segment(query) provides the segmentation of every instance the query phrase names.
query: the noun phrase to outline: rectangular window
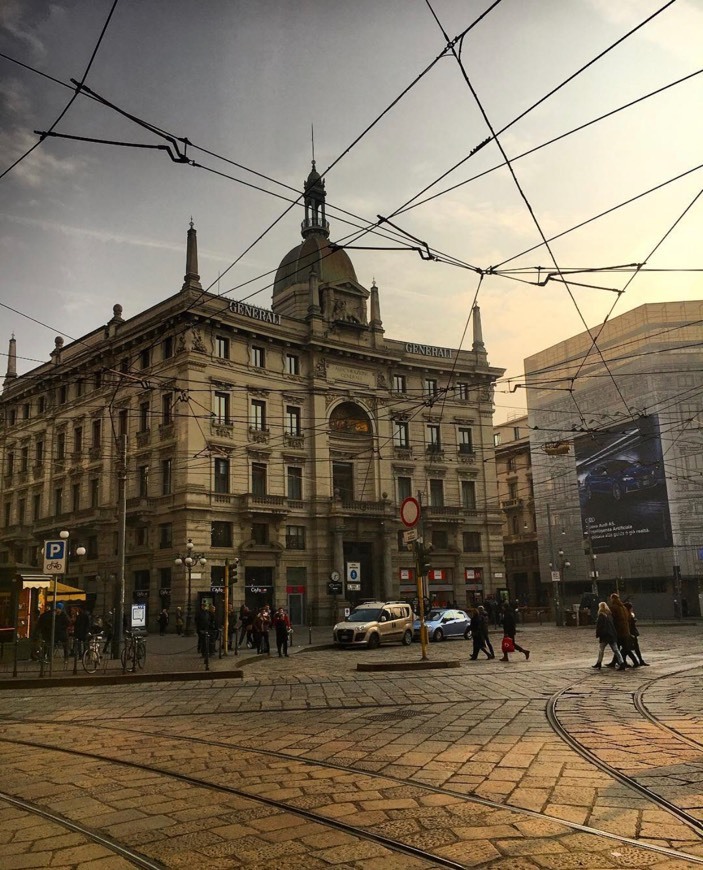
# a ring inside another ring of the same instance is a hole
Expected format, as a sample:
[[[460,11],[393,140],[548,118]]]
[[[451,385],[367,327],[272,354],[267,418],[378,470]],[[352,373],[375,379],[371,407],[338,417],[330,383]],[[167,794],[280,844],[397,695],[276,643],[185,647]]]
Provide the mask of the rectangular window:
[[[8,422],[9,426],[14,426],[16,422],[17,418],[17,414],[16,409],[13,408],[8,411]]]
[[[101,420],[93,420],[92,427],[92,448],[97,449],[101,447],[102,428],[101,424]]]
[[[6,502],[4,505],[4,527],[7,528],[11,525],[11,506],[12,508],[11,502]]]
[[[293,500],[301,500],[303,496],[302,493],[302,468],[299,467],[287,466],[287,498]]]
[[[26,402],[23,406],[22,415],[23,419],[26,420],[30,419],[30,404]],[[79,383],[83,383],[80,380]]]
[[[54,515],[59,516],[63,514],[63,487],[57,487],[54,492]]]
[[[474,510],[476,507],[476,497],[475,482],[473,481],[461,480],[461,502],[463,508]]]
[[[148,401],[146,401],[139,404],[139,432],[144,433],[149,431],[150,415],[150,405]]]
[[[89,483],[90,499],[90,506],[94,509],[98,508],[99,504],[99,478],[92,478]]]
[[[441,447],[440,428],[439,424],[427,424],[427,452],[433,453],[437,453],[441,451]]]
[[[29,446],[25,446],[21,448],[20,461],[20,472],[27,472],[29,468]]]
[[[267,495],[267,468],[266,464],[260,463],[252,463],[252,494],[259,497]]]
[[[150,349],[147,348],[140,351],[139,358],[139,365],[142,370],[149,368],[150,364]]]
[[[481,552],[482,549],[481,544],[481,536],[480,532],[463,532],[462,538],[463,540],[463,552]]]
[[[173,539],[172,536],[172,523],[166,523],[158,525],[159,535],[159,548],[164,549],[171,548]]]
[[[305,550],[306,546],[305,537],[305,526],[288,525],[286,528],[286,549],[291,550]]]
[[[6,459],[6,474],[8,478],[12,477],[14,470],[14,452],[8,452]]]
[[[286,433],[292,436],[300,436],[302,431],[301,426],[301,410],[299,407],[291,406],[286,406],[285,429]]]
[[[140,498],[146,498],[148,495],[148,489],[149,465],[143,465],[138,467],[138,489]]]
[[[77,457],[81,454],[83,446],[82,441],[82,427],[76,427],[74,430],[74,453]]]
[[[62,432],[57,434],[56,449],[56,457],[59,461],[65,459],[66,451],[66,442],[65,433]]]
[[[250,350],[250,361],[252,366],[258,368],[265,368],[265,348],[258,346],[252,346]]]
[[[120,437],[128,435],[128,409],[120,409],[118,416],[118,434]]]
[[[94,385],[96,390],[101,389],[102,385],[102,371],[97,371],[94,376]]]
[[[424,395],[428,397],[432,397],[437,395],[438,391],[438,383],[436,379],[430,378],[426,378],[424,381]]]
[[[395,447],[402,448],[409,448],[409,425],[407,422],[393,421],[393,443]]]
[[[435,529],[432,533],[432,544],[435,549],[448,549],[448,532],[445,530],[439,530]]]
[[[393,386],[392,388],[394,393],[403,394],[407,393],[407,387],[406,376],[404,375],[395,374],[393,377]]]
[[[266,402],[262,400],[252,400],[251,403],[250,426],[252,430],[264,431],[266,428]]]
[[[161,401],[161,407],[162,425],[169,425],[172,421],[172,404],[173,398],[171,393],[162,394]]]
[[[285,369],[286,374],[291,375],[300,375],[300,364],[299,357],[294,354],[286,354]]]
[[[37,464],[43,462],[44,458],[44,444],[43,440],[38,440],[35,445],[35,460]]]
[[[45,413],[46,409],[46,397],[43,395],[38,398],[38,412],[40,415]]]
[[[412,481],[410,477],[404,476],[398,476],[397,481],[398,501],[401,502],[406,498],[411,497],[412,493]]]
[[[458,441],[459,453],[465,454],[469,454],[473,453],[472,429],[465,427],[460,427],[458,430]]]
[[[86,559],[97,559],[99,554],[98,549],[98,538],[96,535],[88,536],[86,546]]]
[[[68,388],[65,384],[59,388],[59,404],[64,405],[68,400]]]
[[[230,356],[230,341],[228,337],[218,335],[215,339],[215,350],[217,358],[229,360]]]
[[[513,427],[513,436],[514,440],[519,440],[521,437],[521,432],[520,427]]]
[[[230,425],[230,397],[229,393],[219,392],[215,392],[214,397],[214,406],[215,422],[220,425]]]
[[[169,495],[172,491],[172,458],[168,458],[161,461],[161,495]]]
[[[81,398],[84,394],[84,380],[81,378],[79,378],[76,383],[76,397]]]
[[[18,525],[23,526],[25,522],[26,505],[26,501],[23,497],[18,500]]]
[[[340,498],[345,504],[354,501],[354,468],[352,462],[332,462],[333,484],[333,492],[335,496]]]
[[[80,484],[73,484],[71,489],[72,511],[75,513],[80,510]]]
[[[213,521],[211,524],[211,546],[219,548],[231,548],[233,543],[232,528],[232,523],[221,521]]]
[[[269,528],[267,523],[252,523],[252,538],[255,544],[262,545],[268,545],[269,541]]]
[[[163,340],[162,345],[162,360],[170,359],[173,355],[173,336],[168,336]]]
[[[172,571],[170,567],[159,568],[159,589],[160,595],[170,591],[172,584]]]
[[[430,479],[430,503],[431,507],[444,507],[444,483],[443,479]]]
[[[147,545],[148,538],[147,533],[147,528],[142,526],[135,528],[135,545],[138,547],[142,547]]]
[[[517,500],[518,496],[518,481],[510,481],[508,485],[509,495],[509,500]]]
[[[468,401],[469,397],[469,387],[468,383],[463,382],[459,382],[456,384],[455,393],[456,399],[460,401]]]
[[[229,493],[230,489],[230,463],[228,459],[224,458],[214,458],[214,492],[221,494]]]
[[[41,518],[41,494],[34,494],[32,500],[33,509],[32,507],[33,520],[37,520]]]

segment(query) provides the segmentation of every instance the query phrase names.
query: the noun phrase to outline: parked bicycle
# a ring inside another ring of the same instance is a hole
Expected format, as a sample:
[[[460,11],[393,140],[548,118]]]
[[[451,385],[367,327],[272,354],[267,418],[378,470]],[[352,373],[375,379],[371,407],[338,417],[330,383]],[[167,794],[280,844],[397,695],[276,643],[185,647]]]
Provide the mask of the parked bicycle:
[[[83,667],[87,673],[94,673],[101,665],[103,661],[103,652],[104,638],[102,634],[91,634],[88,636],[87,647],[83,654],[82,659]]]
[[[146,645],[143,636],[130,631],[125,631],[125,646],[121,654],[121,661],[123,670],[129,670],[133,672],[138,668],[143,669],[145,665],[146,657]]]

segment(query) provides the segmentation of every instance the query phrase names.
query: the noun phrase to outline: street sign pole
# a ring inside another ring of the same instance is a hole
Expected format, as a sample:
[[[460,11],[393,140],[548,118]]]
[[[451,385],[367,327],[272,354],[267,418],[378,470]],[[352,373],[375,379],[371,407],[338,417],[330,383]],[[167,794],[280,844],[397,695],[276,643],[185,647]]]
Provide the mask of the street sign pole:
[[[69,533],[62,531],[60,541],[44,541],[44,574],[53,574],[53,599],[49,659],[49,677],[53,672],[53,665],[56,625],[57,592],[58,576],[66,574],[66,563],[67,559],[66,552]]]

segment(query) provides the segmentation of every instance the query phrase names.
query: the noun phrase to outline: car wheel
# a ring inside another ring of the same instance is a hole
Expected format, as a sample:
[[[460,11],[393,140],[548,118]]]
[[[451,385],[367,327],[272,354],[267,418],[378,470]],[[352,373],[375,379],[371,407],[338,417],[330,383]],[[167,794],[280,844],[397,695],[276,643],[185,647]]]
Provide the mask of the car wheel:
[[[622,500],[623,492],[621,487],[617,482],[613,486],[612,493],[614,500],[618,501]]]
[[[412,643],[413,637],[411,630],[407,629],[404,633],[402,640],[402,643],[407,646]]]
[[[465,631],[463,636],[465,640],[470,640],[471,638],[471,632],[470,627],[466,627]]]
[[[432,637],[433,641],[438,642],[442,640],[443,640],[444,635],[442,629],[438,628],[433,632],[433,633]]]
[[[368,649],[377,649],[380,644],[380,638],[378,634],[374,633],[370,635],[368,642]]]

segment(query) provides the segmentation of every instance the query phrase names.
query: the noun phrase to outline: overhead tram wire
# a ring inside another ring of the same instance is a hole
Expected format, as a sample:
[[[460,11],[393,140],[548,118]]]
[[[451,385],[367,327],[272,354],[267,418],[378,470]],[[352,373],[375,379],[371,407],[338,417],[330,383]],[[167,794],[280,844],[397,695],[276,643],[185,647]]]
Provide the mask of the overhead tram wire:
[[[464,80],[472,95],[496,144],[500,151],[503,158],[506,162],[508,170],[542,240],[557,272],[561,273],[558,263],[541,226],[527,197],[519,182],[508,157],[469,78],[462,61],[453,46],[451,50],[456,60]],[[587,332],[591,335],[591,332],[571,290],[569,286],[565,281],[566,289]],[[611,380],[623,404],[629,411],[629,407],[625,398],[611,373]],[[430,0],[425,1],[442,33],[446,33],[431,5]],[[601,358],[606,368],[608,368],[607,363],[601,353]],[[572,400],[577,404],[574,397],[572,392]]]
[[[703,68],[682,77],[586,122],[516,155],[511,158],[513,163],[525,157],[533,154],[572,135],[630,108],[675,86],[683,83],[703,73]],[[505,162],[500,162],[489,168],[421,200],[413,202],[396,213],[398,215],[402,214],[426,204],[457,189],[505,167]]]
[[[73,94],[67,104],[50,127],[48,133],[52,132],[64,117],[79,95],[80,89],[88,75],[106,32],[118,2],[118,0],[113,0],[112,5],[82,77]],[[0,174],[0,180],[3,178],[25,159],[44,141],[44,137],[40,137],[35,143]]]
[[[462,165],[497,136],[501,135],[590,67],[672,5],[677,0],[669,0],[665,4],[581,67],[499,130],[470,150],[468,154],[412,197],[390,216],[396,216],[405,210],[421,196]],[[501,148],[501,153],[507,162],[507,157]]]

